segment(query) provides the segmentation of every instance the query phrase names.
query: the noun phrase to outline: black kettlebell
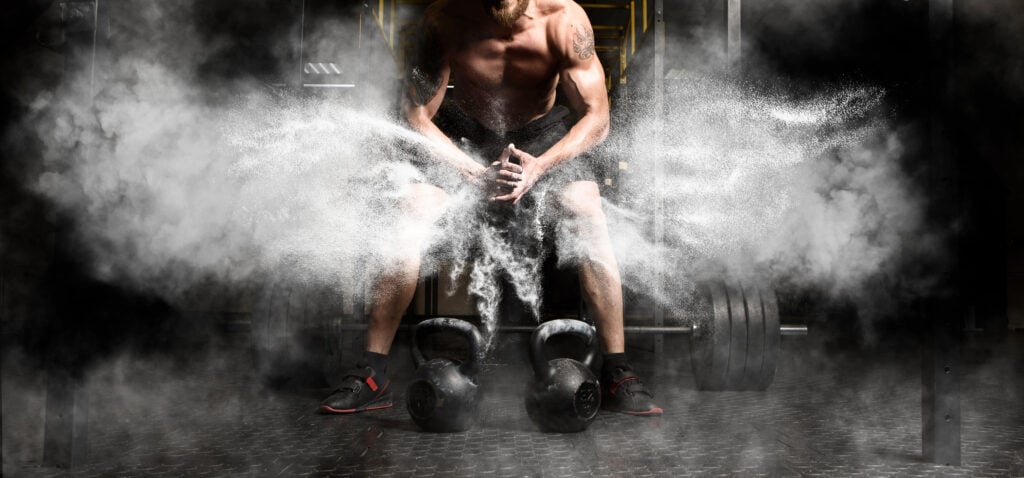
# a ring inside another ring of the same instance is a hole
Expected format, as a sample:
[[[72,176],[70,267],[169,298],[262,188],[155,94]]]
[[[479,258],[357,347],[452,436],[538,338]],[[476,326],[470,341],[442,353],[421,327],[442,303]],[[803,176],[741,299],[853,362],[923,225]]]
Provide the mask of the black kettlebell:
[[[468,322],[452,318],[434,318],[422,322],[415,326],[412,334],[412,353],[417,368],[415,376],[406,393],[407,410],[415,423],[424,430],[432,432],[455,432],[469,430],[475,422],[478,412],[478,385],[476,380],[483,351],[483,339],[477,328]],[[443,358],[425,359],[420,347],[420,341],[427,333],[445,330],[460,332],[469,342],[470,358],[464,362]]]
[[[532,334],[530,346],[530,356],[536,376],[534,382],[530,384],[526,397],[526,408],[529,416],[541,430],[552,432],[577,432],[585,430],[595,418],[600,407],[601,392],[599,382],[590,368],[596,354],[596,332],[593,326],[575,319],[559,319],[542,323]],[[564,334],[576,335],[585,341],[587,353],[582,362],[569,358],[557,358],[545,360],[543,347],[550,337]]]

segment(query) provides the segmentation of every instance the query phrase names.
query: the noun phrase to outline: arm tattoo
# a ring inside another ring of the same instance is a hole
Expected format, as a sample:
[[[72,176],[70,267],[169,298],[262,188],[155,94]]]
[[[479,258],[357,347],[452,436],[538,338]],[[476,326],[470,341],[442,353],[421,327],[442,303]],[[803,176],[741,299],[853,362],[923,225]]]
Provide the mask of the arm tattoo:
[[[581,28],[574,26],[575,33],[573,40],[573,49],[582,61],[588,59],[595,54],[595,42],[593,30],[587,25],[585,25]]]
[[[443,54],[436,33],[424,23],[420,26],[413,44],[411,53],[408,57],[408,63],[405,77],[407,94],[414,103],[421,106],[429,102],[441,86],[441,72]]]

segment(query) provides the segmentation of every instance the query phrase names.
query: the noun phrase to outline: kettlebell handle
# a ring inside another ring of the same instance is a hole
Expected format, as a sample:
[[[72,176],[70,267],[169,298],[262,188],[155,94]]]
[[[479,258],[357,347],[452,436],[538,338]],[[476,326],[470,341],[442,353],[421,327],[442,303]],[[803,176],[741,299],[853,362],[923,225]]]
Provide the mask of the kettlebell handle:
[[[482,359],[484,342],[481,333],[474,325],[464,320],[453,318],[433,318],[420,322],[415,326],[411,335],[412,345],[412,353],[417,369],[427,361],[420,347],[420,341],[422,337],[431,332],[446,331],[455,331],[461,333],[469,343],[472,356],[459,367],[464,373],[471,376],[478,374],[479,366]]]
[[[551,336],[564,334],[573,335],[583,339],[587,348],[586,354],[581,362],[587,367],[591,367],[597,352],[596,340],[597,336],[595,328],[591,325],[577,319],[557,319],[543,323],[535,329],[531,337],[530,357],[537,377],[546,377],[552,372],[544,355],[543,346]]]

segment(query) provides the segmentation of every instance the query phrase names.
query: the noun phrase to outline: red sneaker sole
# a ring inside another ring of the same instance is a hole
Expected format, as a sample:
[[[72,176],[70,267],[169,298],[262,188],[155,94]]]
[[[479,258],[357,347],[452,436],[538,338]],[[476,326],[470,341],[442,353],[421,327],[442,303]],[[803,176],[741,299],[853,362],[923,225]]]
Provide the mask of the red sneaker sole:
[[[656,407],[649,410],[640,412],[636,412],[628,411],[622,413],[633,415],[644,416],[655,416],[663,414],[663,409],[659,407]]]
[[[643,411],[628,411],[605,408],[605,410],[620,413],[631,415],[640,416],[659,416],[663,414],[663,409],[659,407],[656,407],[649,410]]]
[[[320,408],[321,411],[332,414],[349,414],[391,408],[393,407],[393,404],[389,403],[388,404],[369,407],[364,408],[348,409],[336,409],[325,405],[321,405]]]

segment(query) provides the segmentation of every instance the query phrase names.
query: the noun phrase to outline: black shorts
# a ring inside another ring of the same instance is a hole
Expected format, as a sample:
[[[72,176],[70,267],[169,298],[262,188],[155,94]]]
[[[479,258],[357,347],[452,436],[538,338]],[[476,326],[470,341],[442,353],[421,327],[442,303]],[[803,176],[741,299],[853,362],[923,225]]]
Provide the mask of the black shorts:
[[[556,106],[545,115],[527,124],[518,130],[501,133],[489,130],[452,104],[444,104],[434,119],[435,124],[461,149],[486,166],[498,159],[503,149],[511,143],[518,149],[534,156],[540,156],[567,134],[568,130],[564,120],[571,114],[565,106]],[[547,172],[544,180],[558,183],[574,181],[591,181],[601,184],[604,170],[592,155],[582,155],[564,161],[555,168]]]

